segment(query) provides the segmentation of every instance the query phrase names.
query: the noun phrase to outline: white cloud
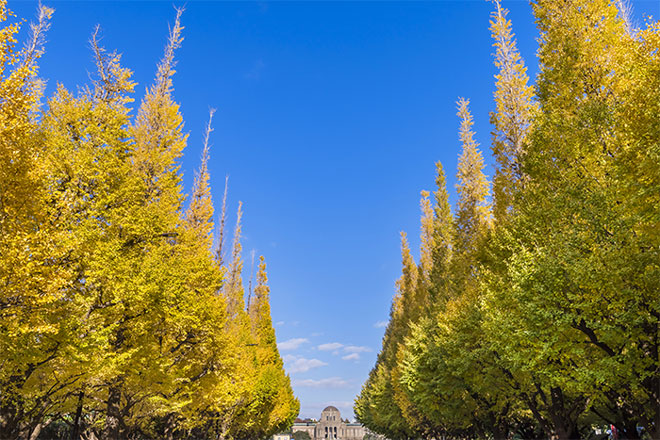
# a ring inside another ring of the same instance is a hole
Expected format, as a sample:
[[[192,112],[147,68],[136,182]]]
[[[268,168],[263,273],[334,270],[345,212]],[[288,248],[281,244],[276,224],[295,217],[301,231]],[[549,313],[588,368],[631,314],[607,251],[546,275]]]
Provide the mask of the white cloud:
[[[281,326],[285,324],[285,322],[283,321],[278,321],[277,323],[276,321],[276,326]]]
[[[329,351],[336,350],[343,347],[343,344],[336,342],[332,342],[334,343],[327,343],[319,345],[317,348],[322,351]]]
[[[284,355],[283,359],[285,363],[285,368],[288,373],[293,374],[293,373],[306,372],[312,369],[322,367],[328,364],[317,359],[306,359],[306,358],[294,355]]]
[[[295,350],[301,345],[309,342],[309,340],[305,338],[293,338],[286,341],[281,342],[277,344],[279,350]]]
[[[350,385],[347,381],[339,377],[330,377],[322,379],[319,380],[309,379],[293,381],[293,386],[316,388],[344,388]]]
[[[354,353],[369,352],[372,350],[368,347],[364,346],[346,346],[345,348],[344,346],[344,351],[348,353]]]
[[[375,329],[376,328],[383,328],[387,327],[388,322],[386,321],[379,321],[374,324]]]
[[[360,359],[360,357],[359,353],[352,353],[342,357],[343,360],[356,360],[356,361]]]

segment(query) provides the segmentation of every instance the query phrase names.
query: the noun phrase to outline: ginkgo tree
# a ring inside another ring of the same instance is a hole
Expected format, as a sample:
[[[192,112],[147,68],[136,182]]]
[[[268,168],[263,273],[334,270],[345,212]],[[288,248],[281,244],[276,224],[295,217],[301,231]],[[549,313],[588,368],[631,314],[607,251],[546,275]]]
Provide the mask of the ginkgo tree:
[[[541,0],[531,3],[540,33],[540,74],[531,86],[505,9],[495,0],[491,23],[496,68],[491,152],[495,161],[491,218],[485,177],[476,172],[484,167],[473,145],[466,101],[460,101],[462,153],[459,160],[458,203],[444,235],[432,261],[428,302],[421,317],[408,317],[400,312],[406,298],[399,287],[378,361],[355,404],[356,415],[368,428],[385,435],[391,434],[375,415],[397,413],[422,415],[415,420],[403,417],[398,432],[410,432],[423,419],[431,431],[454,438],[582,438],[594,435],[594,427],[615,427],[619,438],[660,438],[660,362],[658,340],[660,295],[658,186],[660,133],[657,129],[660,25],[650,20],[644,29],[634,28],[624,2],[607,0]],[[395,360],[388,356],[393,327],[405,329],[402,352]],[[429,273],[425,240],[421,242],[419,273]],[[402,390],[407,399],[381,399],[387,389]],[[439,201],[436,214],[450,211]],[[380,371],[400,371],[390,377]]]
[[[176,50],[183,41],[179,10],[154,81],[139,104],[136,117],[131,117],[134,87],[130,71],[120,64],[120,56],[100,46],[98,29],[90,40],[97,68],[89,84],[74,94],[60,85],[45,107],[39,106],[43,88],[36,71],[53,10],[41,5],[37,23],[32,25],[24,50],[16,51],[19,26],[2,0],[0,4],[0,33],[0,196],[0,355],[0,430],[2,437],[35,439],[41,435],[50,438],[259,438],[290,426],[299,408],[275,345],[264,264],[260,266],[256,309],[248,311],[242,299],[240,225],[236,232],[233,259],[228,268],[214,253],[214,212],[209,181],[211,119],[207,128],[200,166],[187,204],[183,189],[179,162],[187,143],[179,107],[172,97]],[[261,377],[256,385],[249,378]]]

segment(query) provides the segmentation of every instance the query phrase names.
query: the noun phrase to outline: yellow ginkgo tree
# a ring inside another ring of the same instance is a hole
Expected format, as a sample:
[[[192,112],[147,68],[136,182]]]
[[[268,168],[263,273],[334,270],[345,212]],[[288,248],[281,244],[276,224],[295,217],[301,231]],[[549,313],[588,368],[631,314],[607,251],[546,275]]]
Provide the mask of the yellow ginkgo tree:
[[[148,88],[135,117],[130,116],[134,86],[130,71],[120,65],[120,56],[101,47],[97,28],[90,41],[97,67],[90,84],[73,93],[59,85],[43,110],[39,105],[43,86],[37,76],[37,66],[52,10],[42,6],[23,51],[15,51],[19,27],[2,0],[0,8],[0,112],[0,326],[0,436],[31,439],[39,436],[77,438],[256,438],[289,427],[299,408],[275,345],[264,265],[260,268],[253,327],[243,297],[239,217],[231,263],[226,268],[213,247],[214,218],[209,172],[211,120],[208,125],[199,170],[186,205],[179,162],[187,141],[178,104],[172,99],[175,52],[182,42],[181,10],[177,15],[153,84]]]

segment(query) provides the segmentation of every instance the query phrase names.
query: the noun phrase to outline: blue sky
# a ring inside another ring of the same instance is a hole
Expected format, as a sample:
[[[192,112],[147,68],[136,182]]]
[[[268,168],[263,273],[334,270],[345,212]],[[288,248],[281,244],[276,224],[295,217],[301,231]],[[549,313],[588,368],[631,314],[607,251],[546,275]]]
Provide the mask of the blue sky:
[[[318,417],[322,408],[330,404],[352,417],[352,404],[379,351],[396,279],[400,272],[399,231],[407,231],[414,250],[419,246],[419,190],[433,190],[434,161],[443,161],[454,202],[454,177],[459,149],[455,100],[461,95],[471,100],[477,134],[492,174],[489,146],[494,71],[488,21],[491,5],[484,1],[391,2],[236,2],[188,1],[183,18],[185,41],[179,51],[175,90],[190,138],[182,164],[185,185],[188,190],[201,153],[203,130],[209,107],[217,108],[212,139],[210,170],[216,207],[220,205],[225,175],[229,175],[230,224],[239,200],[244,202],[244,241],[247,279],[251,250],[266,257],[272,295],[271,307],[281,351],[301,405],[301,417]],[[101,24],[104,47],[123,53],[123,63],[135,72],[138,100],[153,78],[174,15],[173,2],[42,1],[56,9],[41,70],[50,95],[58,81],[73,90],[86,83],[94,67],[88,41],[95,24]],[[531,76],[536,75],[536,33],[529,3],[522,1],[505,2]],[[660,16],[660,1],[634,1],[633,6],[638,23],[643,15]],[[8,3],[21,18],[32,18],[37,4],[29,0]]]

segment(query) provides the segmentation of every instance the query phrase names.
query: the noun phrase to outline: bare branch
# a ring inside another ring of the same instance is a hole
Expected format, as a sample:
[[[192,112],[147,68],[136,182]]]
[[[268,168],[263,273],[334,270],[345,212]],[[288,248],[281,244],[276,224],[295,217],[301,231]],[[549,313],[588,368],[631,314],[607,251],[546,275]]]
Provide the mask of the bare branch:
[[[30,23],[30,36],[24,48],[24,53],[23,66],[28,68],[32,67],[36,59],[40,57],[44,52],[44,46],[46,41],[45,36],[50,27],[50,20],[54,12],[54,8],[46,7],[39,2],[37,14],[37,22]]]

